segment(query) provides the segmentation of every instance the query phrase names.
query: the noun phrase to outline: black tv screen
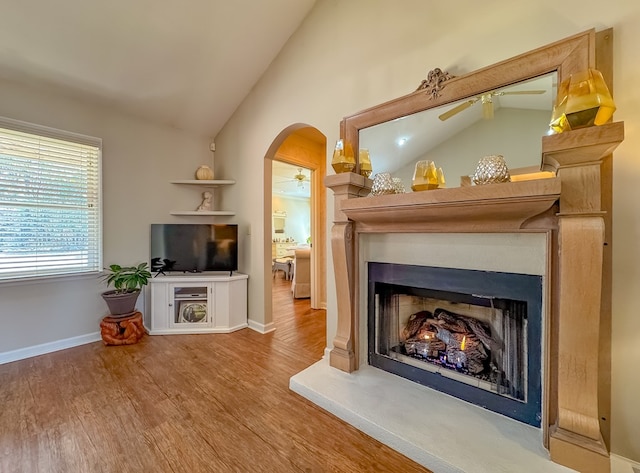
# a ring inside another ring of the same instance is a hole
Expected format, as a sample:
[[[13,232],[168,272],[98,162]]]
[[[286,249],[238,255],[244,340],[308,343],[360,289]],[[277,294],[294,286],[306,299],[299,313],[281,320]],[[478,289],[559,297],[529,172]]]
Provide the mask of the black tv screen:
[[[234,224],[151,224],[151,270],[159,272],[171,272],[234,271],[238,269],[238,226]]]

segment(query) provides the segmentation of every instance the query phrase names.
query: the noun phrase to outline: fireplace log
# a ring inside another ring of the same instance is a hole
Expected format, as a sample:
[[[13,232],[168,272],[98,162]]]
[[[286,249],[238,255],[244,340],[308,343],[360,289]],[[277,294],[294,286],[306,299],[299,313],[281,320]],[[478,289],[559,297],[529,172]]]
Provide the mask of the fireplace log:
[[[429,339],[429,356],[437,356],[437,352],[444,352],[451,349],[461,350],[464,339],[464,352],[466,356],[466,367],[471,374],[479,374],[486,370],[491,352],[491,347],[496,345],[490,337],[490,330],[483,322],[469,317],[463,316],[438,308],[432,315],[430,311],[421,311],[411,315],[402,331],[403,340],[407,343],[414,342],[423,342]]]
[[[418,338],[418,333],[428,319],[432,319],[433,315],[430,311],[421,311],[411,315],[408,320],[403,330],[402,335],[402,340],[407,340],[411,339]]]
[[[497,341],[492,338],[490,329],[486,324],[479,320],[474,318],[452,313],[443,309],[437,309],[434,314],[436,318],[448,322],[445,326],[447,329],[453,332],[471,332],[478,338],[479,338],[488,350],[494,350],[499,347]],[[463,327],[460,331],[457,327]]]

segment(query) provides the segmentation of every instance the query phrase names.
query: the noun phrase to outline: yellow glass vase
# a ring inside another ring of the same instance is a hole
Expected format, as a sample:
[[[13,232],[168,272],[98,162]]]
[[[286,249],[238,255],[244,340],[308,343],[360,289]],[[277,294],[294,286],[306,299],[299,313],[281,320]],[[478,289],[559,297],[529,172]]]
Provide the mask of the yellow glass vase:
[[[359,156],[360,174],[368,178],[372,173],[372,166],[368,149],[363,148],[359,150]]]
[[[593,68],[576,74],[573,74],[559,85],[557,98],[550,124],[551,131],[557,133],[595,125],[602,125],[610,120],[616,108],[615,104],[601,73]]]
[[[414,192],[421,191],[430,190],[438,188],[440,184],[440,180],[438,176],[438,172],[433,161],[427,160],[421,160],[416,163],[413,176],[411,188]],[[444,181],[444,176],[440,170],[442,183]]]
[[[336,173],[353,172],[355,168],[356,163],[352,147],[349,143],[345,143],[343,139],[339,139],[335,145],[332,161],[332,167]]]

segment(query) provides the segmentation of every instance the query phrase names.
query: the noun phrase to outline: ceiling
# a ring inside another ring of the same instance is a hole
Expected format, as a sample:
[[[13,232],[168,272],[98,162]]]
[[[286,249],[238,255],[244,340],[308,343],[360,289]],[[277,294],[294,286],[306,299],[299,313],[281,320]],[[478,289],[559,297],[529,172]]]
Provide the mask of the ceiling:
[[[59,93],[85,100],[96,101],[140,117],[212,137],[218,133],[313,7],[316,0],[186,0],[181,2],[162,0],[113,0],[98,2],[81,0],[31,1],[7,0],[2,2],[0,21],[0,78],[50,88]]]
[[[275,196],[301,198],[310,198],[310,170],[279,161],[272,160],[272,194]]]

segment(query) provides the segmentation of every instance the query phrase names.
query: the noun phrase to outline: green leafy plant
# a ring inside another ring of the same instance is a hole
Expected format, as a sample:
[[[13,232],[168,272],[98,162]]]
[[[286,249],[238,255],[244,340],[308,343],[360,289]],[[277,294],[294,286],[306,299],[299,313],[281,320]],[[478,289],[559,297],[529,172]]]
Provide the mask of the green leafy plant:
[[[115,264],[110,265],[108,269],[105,267],[106,273],[102,279],[107,283],[107,286],[113,286],[117,293],[122,293],[133,292],[140,289],[147,284],[151,274],[148,269],[148,264],[144,262],[134,266],[125,267]]]

